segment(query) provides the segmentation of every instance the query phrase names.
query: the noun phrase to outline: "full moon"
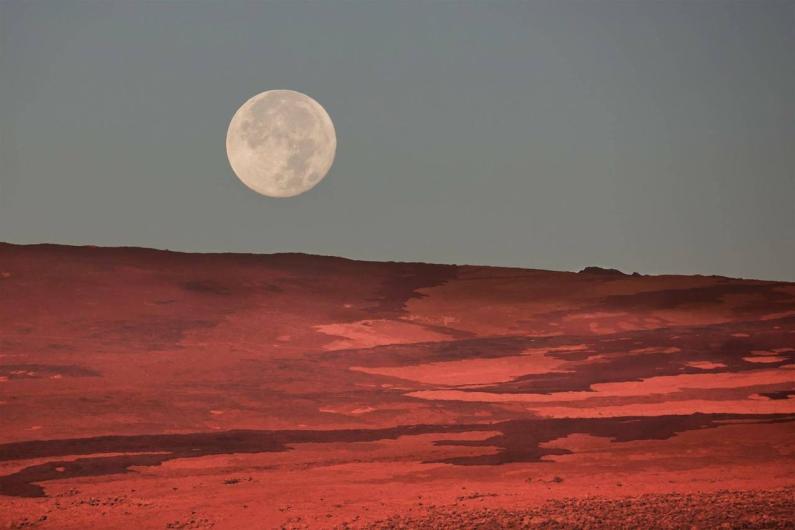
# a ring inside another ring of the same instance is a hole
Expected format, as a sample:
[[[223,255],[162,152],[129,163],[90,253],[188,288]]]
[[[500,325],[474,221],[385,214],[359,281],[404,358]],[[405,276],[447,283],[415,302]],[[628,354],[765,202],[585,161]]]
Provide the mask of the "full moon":
[[[249,99],[236,111],[229,125],[226,138],[226,150],[230,165],[237,176],[247,187],[263,195],[282,198],[296,196],[313,188],[325,177],[333,162],[336,149],[336,133],[330,117],[323,107],[307,95],[292,90],[271,90],[260,93]]]

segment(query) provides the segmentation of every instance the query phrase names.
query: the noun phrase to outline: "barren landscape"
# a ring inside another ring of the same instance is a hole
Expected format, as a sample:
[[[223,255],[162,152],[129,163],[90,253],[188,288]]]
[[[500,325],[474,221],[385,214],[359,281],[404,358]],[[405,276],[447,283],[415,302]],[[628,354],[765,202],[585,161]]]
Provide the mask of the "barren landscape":
[[[795,528],[795,284],[708,276],[648,276],[592,267],[578,273],[490,267],[368,262],[298,254],[191,254],[142,249],[0,244],[0,523],[7,528],[607,528]]]

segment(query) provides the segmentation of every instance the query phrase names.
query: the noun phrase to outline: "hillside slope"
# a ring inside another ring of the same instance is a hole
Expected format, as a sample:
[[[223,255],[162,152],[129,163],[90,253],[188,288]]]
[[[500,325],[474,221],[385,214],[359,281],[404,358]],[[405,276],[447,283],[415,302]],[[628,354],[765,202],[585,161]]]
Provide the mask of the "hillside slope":
[[[0,524],[49,528],[195,528],[379,526],[443,526],[440,517],[455,528],[477,511],[488,526],[556,525],[555,510],[570,517],[571,506],[606,506],[621,518],[666,526],[665,505],[680,506],[684,497],[709,526],[738,519],[761,528],[795,525],[795,325],[795,284],[700,276],[640,276],[593,268],[577,273],[487,267],[365,262],[306,255],[186,254],[142,249],[0,244]],[[699,499],[720,498],[720,506]]]

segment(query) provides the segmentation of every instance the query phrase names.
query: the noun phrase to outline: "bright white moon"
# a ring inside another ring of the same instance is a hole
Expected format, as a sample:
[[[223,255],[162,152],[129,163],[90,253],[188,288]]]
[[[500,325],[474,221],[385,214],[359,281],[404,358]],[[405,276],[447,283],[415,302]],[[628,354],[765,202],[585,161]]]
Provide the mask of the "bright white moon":
[[[333,163],[336,149],[336,135],[332,121],[325,109],[313,99],[301,93],[289,90],[271,90],[259,94],[246,101],[235,113],[229,125],[226,140],[226,150],[231,167],[240,180],[251,189],[261,194],[272,197],[292,197],[310,190],[324,178]]]

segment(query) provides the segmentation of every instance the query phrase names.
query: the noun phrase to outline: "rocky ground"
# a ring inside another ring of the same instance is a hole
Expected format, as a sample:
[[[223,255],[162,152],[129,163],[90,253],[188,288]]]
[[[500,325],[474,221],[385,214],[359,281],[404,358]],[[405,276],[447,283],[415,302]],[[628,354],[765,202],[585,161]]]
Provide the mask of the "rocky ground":
[[[370,524],[367,529],[404,529],[427,530],[470,528],[474,530],[511,529],[537,529],[552,530],[575,529],[727,529],[792,529],[795,525],[792,512],[795,501],[795,491],[789,488],[769,491],[719,491],[707,494],[650,494],[622,499],[574,498],[552,501],[536,508],[520,510],[498,509],[461,510],[455,506],[433,508],[423,515],[413,516],[396,516]]]
[[[795,518],[795,284],[705,276],[650,276],[590,267],[579,273],[410,263],[375,263],[306,255],[180,254],[153,249],[0,245],[0,528],[333,528],[337,527],[484,528],[691,528],[792,528]]]

